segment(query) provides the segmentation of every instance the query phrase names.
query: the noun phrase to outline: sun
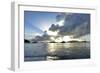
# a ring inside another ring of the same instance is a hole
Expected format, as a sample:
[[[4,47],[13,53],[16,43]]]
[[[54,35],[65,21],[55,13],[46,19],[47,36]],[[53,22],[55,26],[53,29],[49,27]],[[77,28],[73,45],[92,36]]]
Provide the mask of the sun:
[[[51,40],[56,42],[60,42],[64,41],[67,42],[72,40],[72,37],[68,35],[66,36],[61,36],[57,38],[55,38],[53,37],[58,36],[58,31],[49,31],[48,29],[47,34],[51,36],[50,40],[51,38]]]
[[[64,41],[67,42],[72,40],[71,36],[63,36],[65,37],[60,37],[56,38],[52,37],[50,38],[51,40],[56,42],[60,42]]]
[[[72,40],[71,36],[64,36],[62,40],[63,41],[67,42]]]
[[[62,42],[63,41],[61,37],[56,38],[52,37],[50,39],[55,42]]]
[[[57,38],[56,37],[55,42],[62,42],[63,41],[61,37]]]

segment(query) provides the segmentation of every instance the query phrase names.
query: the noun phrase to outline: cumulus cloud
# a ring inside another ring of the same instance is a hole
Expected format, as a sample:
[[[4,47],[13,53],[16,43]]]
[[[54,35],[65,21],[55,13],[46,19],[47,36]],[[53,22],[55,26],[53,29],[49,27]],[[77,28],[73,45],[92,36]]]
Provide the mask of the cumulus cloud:
[[[44,34],[40,36],[38,35],[34,37],[36,38],[32,39],[33,43],[35,41],[46,41],[50,40],[50,35],[47,34],[47,31],[44,31]]]
[[[58,34],[63,36],[66,35],[73,35],[75,37],[83,36],[83,35],[91,33],[90,32],[90,14],[75,13],[74,13],[62,13],[60,14],[56,17],[57,21],[65,20],[64,21],[63,26],[59,26],[59,24],[57,25],[53,25],[55,24],[51,25],[51,28],[50,26],[49,30],[54,31],[55,31],[59,30]]]
[[[58,25],[52,24],[50,28],[48,29],[52,31],[57,31],[59,29],[59,25],[57,24]]]

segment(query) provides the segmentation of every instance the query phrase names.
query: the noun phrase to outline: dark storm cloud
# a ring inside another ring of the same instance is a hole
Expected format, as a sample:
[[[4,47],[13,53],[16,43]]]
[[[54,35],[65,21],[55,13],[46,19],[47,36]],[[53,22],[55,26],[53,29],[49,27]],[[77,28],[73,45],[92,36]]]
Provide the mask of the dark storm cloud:
[[[90,34],[90,26],[88,22],[85,22],[81,25],[80,25],[73,30],[75,31],[72,31],[74,35],[73,37],[78,37],[88,34]]]
[[[59,29],[59,25],[57,24],[58,25],[52,24],[50,28],[48,29],[52,31],[57,31]]]
[[[35,41],[43,41],[50,40],[50,35],[47,34],[47,31],[44,31],[44,34],[42,36],[38,36],[38,35],[34,37],[36,38],[32,39],[33,43]]]
[[[73,35],[75,37],[83,36],[83,35],[91,33],[90,32],[90,14],[86,14],[76,13],[68,13],[64,14],[66,13],[62,13],[60,14],[56,17],[57,19],[57,21],[64,20],[64,25],[63,26],[59,26],[57,24],[57,27],[54,25],[52,25],[49,29],[49,30],[54,31],[59,30],[58,34],[61,35]],[[59,28],[57,28],[58,26]]]

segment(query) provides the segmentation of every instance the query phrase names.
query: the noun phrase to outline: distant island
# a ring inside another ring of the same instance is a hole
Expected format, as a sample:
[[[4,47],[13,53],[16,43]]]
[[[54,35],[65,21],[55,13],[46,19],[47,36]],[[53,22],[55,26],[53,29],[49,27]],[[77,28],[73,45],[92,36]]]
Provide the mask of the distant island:
[[[57,43],[55,41],[51,41],[48,43]]]
[[[26,39],[24,39],[24,43],[30,43],[30,41]]]
[[[70,41],[66,41],[68,42],[64,41],[59,42],[51,41],[47,42],[48,43],[88,43],[90,41],[86,41],[82,40],[84,41],[72,40]],[[47,41],[31,41],[27,39],[24,39],[24,43],[36,43],[41,42],[45,42]]]
[[[83,41],[72,40],[70,41],[66,42],[68,43],[88,43],[90,41]]]
[[[59,42],[62,43],[67,43],[65,41],[61,41],[63,42]]]

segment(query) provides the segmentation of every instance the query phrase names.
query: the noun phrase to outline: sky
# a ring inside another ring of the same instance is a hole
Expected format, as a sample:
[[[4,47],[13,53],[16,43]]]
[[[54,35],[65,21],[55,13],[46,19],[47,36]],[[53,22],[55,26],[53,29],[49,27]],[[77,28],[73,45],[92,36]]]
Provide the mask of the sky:
[[[73,35],[73,38],[80,38],[80,37],[84,38],[84,37],[89,40],[90,30],[90,14],[78,13],[68,13],[52,12],[47,12],[31,11],[24,11],[24,20],[25,36],[26,39],[35,38],[36,35],[38,35],[42,36],[44,33],[44,31],[51,31],[53,35],[53,32],[58,31],[57,34],[60,35],[64,36],[69,35]]]
[[[44,31],[48,29],[51,25],[51,24],[56,23],[56,17],[58,14],[59,13],[51,12],[44,12],[30,11],[24,11],[24,24],[25,30],[25,34],[28,34],[24,37],[28,38],[26,37],[31,37],[32,35],[33,33],[33,35],[38,34],[43,34]]]

